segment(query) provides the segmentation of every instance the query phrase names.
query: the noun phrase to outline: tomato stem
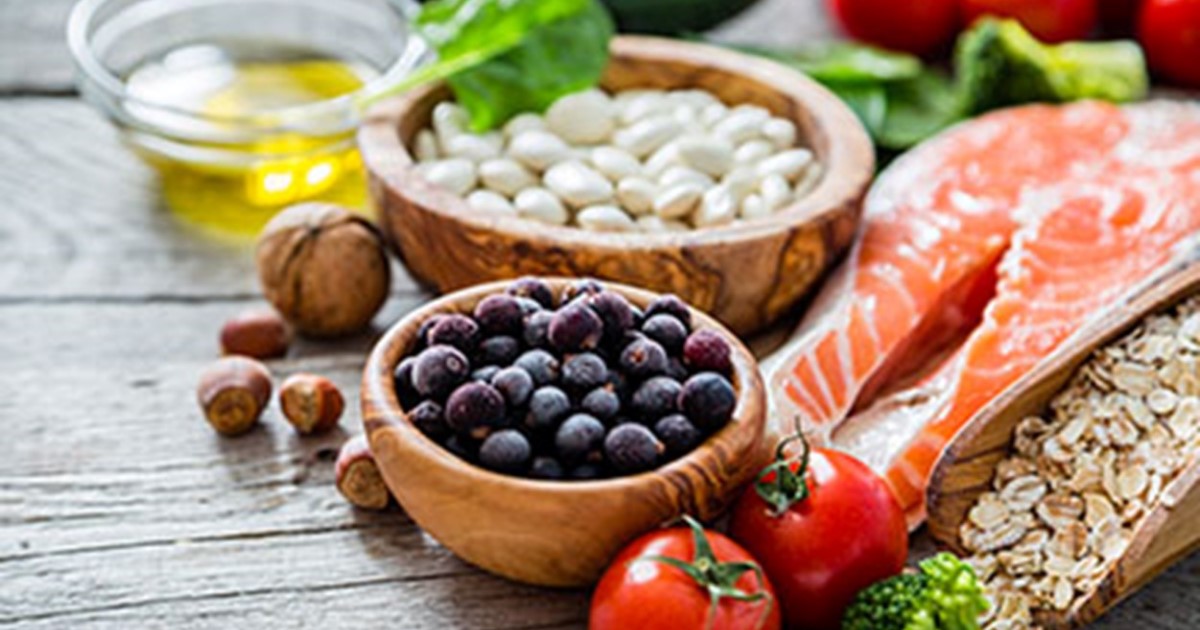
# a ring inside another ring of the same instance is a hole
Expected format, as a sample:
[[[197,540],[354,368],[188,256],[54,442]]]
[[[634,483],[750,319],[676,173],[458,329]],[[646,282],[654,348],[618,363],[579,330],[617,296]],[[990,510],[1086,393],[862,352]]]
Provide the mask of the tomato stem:
[[[784,514],[794,505],[810,497],[810,489],[807,478],[807,473],[811,446],[800,430],[782,441],[776,449],[775,460],[761,471],[755,483],[755,491],[772,509],[772,515],[778,517]],[[789,457],[786,452],[788,446],[795,441],[801,442],[803,449],[799,457]],[[798,466],[793,470],[792,465],[797,462]]]
[[[722,562],[717,559],[700,523],[688,515],[683,515],[683,520],[692,531],[694,551],[691,562],[667,556],[649,556],[642,559],[659,562],[678,569],[686,574],[709,593],[710,605],[705,625],[706,629],[711,630],[714,626],[721,599],[726,598],[746,602],[766,601],[759,627],[765,625],[773,606],[773,599],[766,589],[766,581],[760,565],[750,561],[734,562]],[[751,593],[737,587],[736,582],[748,571],[752,571],[757,579],[760,590]]]

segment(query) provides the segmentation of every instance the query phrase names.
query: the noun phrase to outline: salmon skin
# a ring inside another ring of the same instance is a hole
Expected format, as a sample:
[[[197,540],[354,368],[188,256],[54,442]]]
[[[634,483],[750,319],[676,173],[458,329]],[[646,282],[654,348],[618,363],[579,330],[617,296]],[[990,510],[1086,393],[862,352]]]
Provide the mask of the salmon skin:
[[[1023,107],[994,113],[958,126],[909,152],[880,175],[866,198],[861,238],[818,296],[794,337],[766,363],[775,423],[797,419],[812,442],[850,452],[886,478],[914,527],[924,520],[925,487],[940,452],[977,411],[1054,350],[1090,318],[1154,275],[1200,227],[1200,105],[1157,101],[1123,108],[1101,103]]]

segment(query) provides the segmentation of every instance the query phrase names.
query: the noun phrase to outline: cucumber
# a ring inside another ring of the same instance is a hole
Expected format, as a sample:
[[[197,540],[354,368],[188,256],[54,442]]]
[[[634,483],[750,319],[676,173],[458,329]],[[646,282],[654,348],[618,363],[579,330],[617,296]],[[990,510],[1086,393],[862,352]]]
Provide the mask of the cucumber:
[[[603,0],[615,17],[620,32],[660,34],[670,35],[705,31],[732,17],[758,0]]]

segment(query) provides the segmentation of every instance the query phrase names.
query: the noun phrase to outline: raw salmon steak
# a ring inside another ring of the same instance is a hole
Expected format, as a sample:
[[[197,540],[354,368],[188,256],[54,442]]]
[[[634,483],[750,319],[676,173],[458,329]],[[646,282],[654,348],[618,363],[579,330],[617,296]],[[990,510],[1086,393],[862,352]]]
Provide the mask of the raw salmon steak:
[[[797,419],[812,442],[852,453],[885,477],[915,526],[923,520],[925,488],[937,458],[959,429],[983,406],[1054,350],[1088,319],[1155,275],[1200,230],[1200,105],[1160,102],[1120,108],[1102,103],[1024,107],[991,114],[959,126],[907,153],[881,175],[866,198],[861,238],[817,298],[793,339],[767,363],[775,422]]]

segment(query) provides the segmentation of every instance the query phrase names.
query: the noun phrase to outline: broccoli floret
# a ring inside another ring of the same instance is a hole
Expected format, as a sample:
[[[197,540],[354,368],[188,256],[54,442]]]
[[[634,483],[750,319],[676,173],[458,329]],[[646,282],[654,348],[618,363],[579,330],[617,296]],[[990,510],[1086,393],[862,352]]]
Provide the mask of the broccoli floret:
[[[860,592],[844,614],[842,630],[978,630],[978,616],[988,609],[988,603],[971,567],[950,553],[942,553],[921,562],[917,573],[902,574],[877,583]]]
[[[959,40],[955,62],[959,77],[959,86],[964,112],[972,114],[1000,107],[1029,102],[1064,102],[1083,99],[1097,99],[1124,103],[1142,98],[1149,87],[1144,55],[1136,43],[1125,41],[1099,42],[1073,42],[1057,45],[1046,45],[1034,38],[1015,20],[983,19]]]

